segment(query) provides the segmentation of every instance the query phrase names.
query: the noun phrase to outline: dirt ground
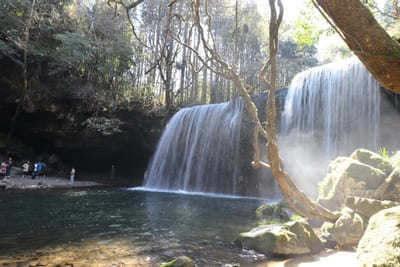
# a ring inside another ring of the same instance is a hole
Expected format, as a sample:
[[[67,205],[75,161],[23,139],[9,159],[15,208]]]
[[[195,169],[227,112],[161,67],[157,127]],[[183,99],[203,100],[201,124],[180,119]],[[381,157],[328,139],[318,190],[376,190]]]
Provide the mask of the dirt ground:
[[[31,176],[25,176],[24,178],[19,169],[13,167],[10,178],[5,178],[0,180],[0,188],[5,189],[35,189],[58,188],[72,188],[85,187],[102,186],[102,184],[96,182],[79,180],[81,179],[77,177],[73,183],[67,178],[52,176],[38,176],[34,179],[31,178]]]

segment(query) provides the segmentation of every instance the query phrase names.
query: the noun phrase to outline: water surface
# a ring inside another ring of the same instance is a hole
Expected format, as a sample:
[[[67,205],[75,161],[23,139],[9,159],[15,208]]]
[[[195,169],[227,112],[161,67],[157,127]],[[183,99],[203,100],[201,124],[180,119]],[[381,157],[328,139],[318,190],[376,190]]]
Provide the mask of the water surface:
[[[256,224],[255,209],[268,200],[239,198],[224,198],[219,196],[193,195],[120,189],[104,190],[70,191],[28,192],[3,192],[0,196],[0,263],[15,263],[24,262],[46,264],[62,264],[72,261],[76,266],[96,264],[101,265],[114,264],[116,260],[125,260],[138,266],[155,266],[176,256],[185,255],[193,258],[199,266],[219,266],[226,263],[239,263],[243,266],[251,266],[256,262],[262,260],[263,256],[237,248],[233,243],[238,233],[248,230]]]

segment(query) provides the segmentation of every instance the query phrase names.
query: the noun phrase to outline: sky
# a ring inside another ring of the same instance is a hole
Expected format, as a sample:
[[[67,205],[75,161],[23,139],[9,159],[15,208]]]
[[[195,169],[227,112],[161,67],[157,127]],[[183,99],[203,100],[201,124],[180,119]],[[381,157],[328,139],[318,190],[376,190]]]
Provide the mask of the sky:
[[[282,1],[284,8],[284,19],[287,20],[295,20],[295,19],[303,8],[306,6],[307,0],[282,0]],[[250,2],[255,2],[260,8],[261,9],[268,10],[268,1],[266,0],[244,0]],[[383,9],[384,4],[386,0],[376,0],[377,4],[378,4],[379,8]]]

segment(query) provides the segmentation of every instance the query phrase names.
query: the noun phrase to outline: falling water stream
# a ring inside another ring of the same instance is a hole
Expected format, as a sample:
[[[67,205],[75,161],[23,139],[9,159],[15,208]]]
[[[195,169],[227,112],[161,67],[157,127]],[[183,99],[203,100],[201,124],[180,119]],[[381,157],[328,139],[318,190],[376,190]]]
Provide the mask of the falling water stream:
[[[197,106],[180,110],[169,122],[162,136],[152,161],[145,175],[144,187],[151,189],[181,190],[186,191],[219,193],[236,195],[239,174],[239,162],[240,158],[239,151],[241,131],[240,130],[243,112],[243,104],[241,98],[229,102],[218,104]]]
[[[324,152],[330,156],[335,156],[339,153],[344,151],[348,152],[360,146],[371,149],[377,149],[377,140],[380,121],[380,96],[379,85],[358,59],[352,58],[345,61],[333,63],[310,69],[299,74],[294,78],[289,88],[282,118],[282,135],[287,135],[294,133],[299,138],[295,142],[302,143],[301,136],[313,137],[323,148]]]

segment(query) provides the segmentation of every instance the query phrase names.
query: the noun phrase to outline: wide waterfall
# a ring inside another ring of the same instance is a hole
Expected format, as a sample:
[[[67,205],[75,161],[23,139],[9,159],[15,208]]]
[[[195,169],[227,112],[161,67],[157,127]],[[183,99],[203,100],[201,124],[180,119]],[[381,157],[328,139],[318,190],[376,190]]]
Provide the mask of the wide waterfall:
[[[361,147],[376,150],[380,143],[379,138],[381,99],[379,85],[358,59],[352,58],[350,59],[313,68],[299,74],[293,79],[288,91],[281,120],[280,146],[283,159],[289,173],[303,190],[312,195],[316,194],[318,182],[325,176],[329,161],[339,155],[348,155],[357,148]]]
[[[287,135],[292,133],[298,137],[293,140],[300,144],[304,138],[311,138],[320,145],[328,156],[335,156],[342,152],[348,152],[358,147],[363,147],[376,150],[380,118],[380,94],[379,85],[357,58],[351,59],[310,69],[297,75],[293,80],[289,89],[282,118],[282,134]]]
[[[227,194],[236,194],[238,181],[240,175],[239,166],[239,154],[242,117],[243,113],[243,103],[241,99],[237,99],[230,102],[208,105],[202,105],[180,110],[169,122],[160,140],[155,154],[146,172],[144,186],[148,188],[170,190],[178,190]]]

